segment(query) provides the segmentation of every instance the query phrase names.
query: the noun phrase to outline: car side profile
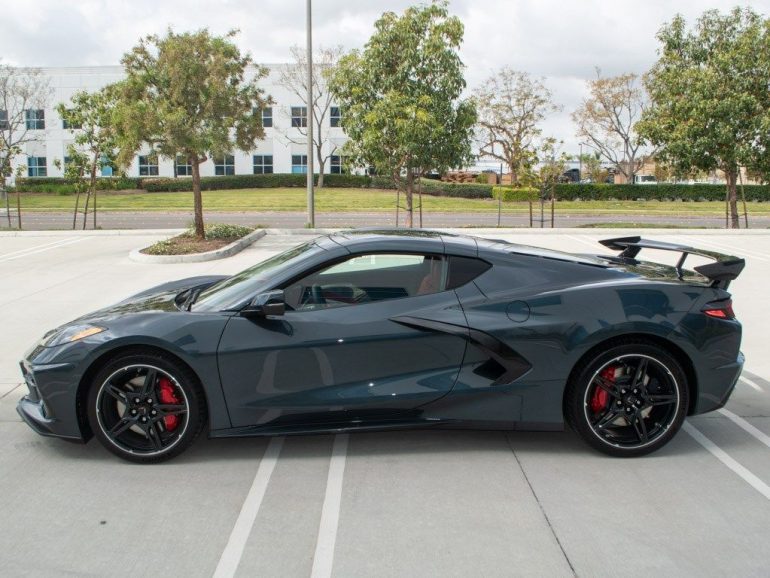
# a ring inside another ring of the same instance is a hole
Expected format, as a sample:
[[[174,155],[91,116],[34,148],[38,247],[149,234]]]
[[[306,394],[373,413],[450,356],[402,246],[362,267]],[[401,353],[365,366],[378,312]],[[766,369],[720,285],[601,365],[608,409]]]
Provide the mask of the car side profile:
[[[205,428],[210,438],[439,427],[512,430],[560,430],[567,422],[590,446],[614,456],[639,456],[661,448],[676,434],[686,416],[715,410],[726,403],[742,370],[741,333],[727,288],[745,266],[741,258],[633,237],[602,241],[612,255],[580,255],[434,231],[393,229],[350,231],[319,237],[230,276],[195,277],[163,284],[71,322],[46,334],[24,357],[21,367],[29,392],[18,404],[19,415],[38,433],[84,443],[94,436],[111,452],[134,462],[158,462],[182,453]],[[682,255],[674,266],[639,260],[639,252],[655,249]],[[709,261],[690,270],[683,267],[689,254]]]

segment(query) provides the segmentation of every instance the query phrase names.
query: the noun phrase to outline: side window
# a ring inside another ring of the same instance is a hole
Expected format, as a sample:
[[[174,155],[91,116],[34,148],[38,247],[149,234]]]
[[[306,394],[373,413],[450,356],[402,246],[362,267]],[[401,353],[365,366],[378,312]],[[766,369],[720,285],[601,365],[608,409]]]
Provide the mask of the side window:
[[[476,278],[489,269],[491,265],[485,261],[475,258],[455,256],[449,256],[449,268],[446,289],[454,289],[462,286]]]
[[[286,304],[294,310],[313,310],[355,305],[434,293],[445,290],[447,278],[446,259],[440,256],[415,254],[378,254],[354,256],[313,273],[284,288]]]

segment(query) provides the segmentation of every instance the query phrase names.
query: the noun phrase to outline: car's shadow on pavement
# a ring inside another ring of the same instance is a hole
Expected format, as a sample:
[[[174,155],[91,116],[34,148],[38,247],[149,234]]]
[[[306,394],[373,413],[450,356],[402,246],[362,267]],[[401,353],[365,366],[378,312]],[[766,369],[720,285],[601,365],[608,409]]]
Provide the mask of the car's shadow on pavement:
[[[482,452],[490,456],[498,453],[501,457],[515,454],[518,458],[527,459],[538,456],[550,459],[560,456],[570,459],[585,458],[618,460],[589,448],[570,430],[559,432],[539,432],[452,430],[431,429],[427,430],[412,430],[351,433],[347,454],[349,458],[365,457],[370,458],[383,457]],[[208,439],[203,436],[184,452],[170,461],[155,465],[161,467],[180,466],[202,463],[261,460],[271,437]],[[96,461],[119,460],[93,439],[86,444],[75,444],[44,437],[34,444],[36,451],[48,452],[53,457],[77,460]],[[286,436],[284,444],[291,447],[291,452],[282,451],[281,460],[291,460],[310,458],[326,458],[330,456],[333,435],[328,434]],[[653,454],[657,458],[674,457],[691,454],[701,450],[686,433],[680,432],[668,445]]]

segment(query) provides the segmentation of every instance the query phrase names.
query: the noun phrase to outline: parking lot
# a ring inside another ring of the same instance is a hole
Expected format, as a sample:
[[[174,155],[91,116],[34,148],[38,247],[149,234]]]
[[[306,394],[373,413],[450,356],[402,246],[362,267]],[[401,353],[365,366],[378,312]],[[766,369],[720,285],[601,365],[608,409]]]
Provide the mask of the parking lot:
[[[731,286],[737,316],[744,324],[745,373],[725,410],[689,419],[684,430],[664,450],[640,459],[614,459],[594,452],[569,431],[555,433],[422,431],[198,441],[190,450],[168,463],[144,467],[119,461],[94,441],[82,446],[38,436],[14,412],[24,391],[17,362],[45,330],[166,280],[195,275],[232,273],[308,238],[308,233],[273,231],[240,254],[221,261],[172,265],[141,264],[128,259],[129,250],[150,244],[168,234],[137,231],[114,234],[100,231],[0,234],[0,574],[5,576],[102,575],[219,576],[628,576],[671,575],[704,576],[767,576],[770,570],[770,356],[766,335],[770,324],[770,232],[646,231],[644,237],[680,242],[746,257],[746,270]],[[597,239],[624,235],[626,231],[482,231],[483,235],[574,252],[604,252]]]

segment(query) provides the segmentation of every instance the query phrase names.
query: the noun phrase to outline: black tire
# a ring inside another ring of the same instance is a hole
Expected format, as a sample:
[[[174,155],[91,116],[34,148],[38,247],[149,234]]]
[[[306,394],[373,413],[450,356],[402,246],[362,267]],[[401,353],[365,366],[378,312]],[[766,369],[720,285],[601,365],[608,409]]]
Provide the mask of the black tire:
[[[686,416],[688,405],[688,385],[686,375],[678,361],[665,349],[648,341],[622,341],[582,361],[574,372],[565,394],[565,420],[589,445],[606,454],[619,457],[637,457],[656,451],[670,441],[680,428]]]
[[[121,458],[136,463],[155,463],[167,460],[183,452],[198,437],[206,422],[205,399],[197,378],[189,369],[170,356],[150,351],[119,354],[102,367],[95,376],[88,393],[87,411],[90,424],[95,436],[106,449]]]

